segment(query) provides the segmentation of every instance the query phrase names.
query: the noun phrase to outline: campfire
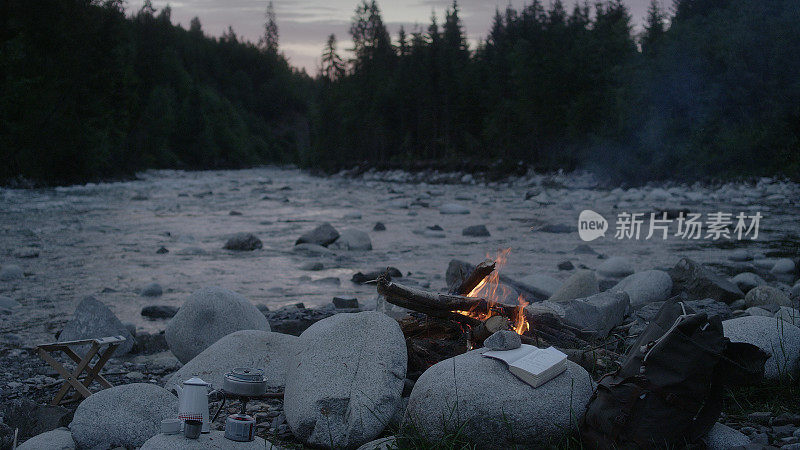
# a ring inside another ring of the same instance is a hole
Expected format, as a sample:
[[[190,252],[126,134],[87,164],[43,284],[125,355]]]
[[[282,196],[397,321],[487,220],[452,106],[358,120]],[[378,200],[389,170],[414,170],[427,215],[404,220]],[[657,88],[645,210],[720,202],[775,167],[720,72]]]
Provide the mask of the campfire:
[[[529,324],[525,317],[524,309],[529,303],[522,294],[518,295],[516,309],[512,318],[502,316],[499,306],[501,299],[509,297],[513,290],[500,282],[499,275],[500,269],[506,264],[511,248],[507,248],[499,252],[494,260],[488,259],[483,262],[484,266],[479,270],[474,271],[476,277],[482,276],[485,271],[490,271],[489,275],[483,276],[479,283],[467,293],[466,297],[486,299],[488,310],[478,310],[477,306],[470,310],[456,312],[463,315],[475,318],[485,323],[492,317],[499,317],[509,323],[508,328],[514,330],[517,334],[524,335],[530,328]],[[503,326],[503,322],[498,322],[499,326]]]
[[[483,345],[483,341],[495,332],[502,330],[513,330],[518,333],[524,343],[539,346],[555,346],[569,355],[572,360],[580,364],[595,363],[597,354],[604,351],[591,346],[585,333],[566,324],[557,316],[549,312],[526,308],[531,303],[543,300],[523,284],[502,275],[499,270],[505,265],[511,249],[500,250],[493,259],[487,259],[476,266],[453,260],[448,268],[448,278],[449,292],[444,293],[427,291],[393,282],[387,272],[377,279],[377,291],[390,303],[414,311],[400,322],[407,341],[409,357],[409,377],[413,379],[437,362]]]

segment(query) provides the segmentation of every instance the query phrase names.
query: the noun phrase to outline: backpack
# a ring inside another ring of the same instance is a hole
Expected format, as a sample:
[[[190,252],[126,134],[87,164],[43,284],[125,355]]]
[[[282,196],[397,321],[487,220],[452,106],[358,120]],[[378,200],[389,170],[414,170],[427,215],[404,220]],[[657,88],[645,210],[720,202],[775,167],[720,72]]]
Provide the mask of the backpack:
[[[704,312],[696,314],[676,296],[665,303],[628,352],[619,369],[600,379],[580,423],[580,431],[583,444],[591,448],[605,449],[618,448],[658,448],[690,445],[705,435],[715,423],[722,409],[724,386],[742,382],[747,383],[758,381],[763,375],[764,364],[769,354],[752,345],[744,343],[731,343],[723,334],[721,320],[717,317],[708,318]]]

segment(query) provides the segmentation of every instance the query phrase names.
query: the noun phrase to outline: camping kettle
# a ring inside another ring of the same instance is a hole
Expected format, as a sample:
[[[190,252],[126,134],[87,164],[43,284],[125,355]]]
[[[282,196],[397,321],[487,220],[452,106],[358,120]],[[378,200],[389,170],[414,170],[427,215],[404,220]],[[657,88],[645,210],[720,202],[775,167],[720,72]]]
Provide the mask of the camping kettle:
[[[179,400],[179,416],[180,421],[193,420],[203,421],[202,432],[206,433],[210,432],[209,408],[208,395],[211,385],[199,378],[194,377],[182,382],[183,386],[175,385]]]

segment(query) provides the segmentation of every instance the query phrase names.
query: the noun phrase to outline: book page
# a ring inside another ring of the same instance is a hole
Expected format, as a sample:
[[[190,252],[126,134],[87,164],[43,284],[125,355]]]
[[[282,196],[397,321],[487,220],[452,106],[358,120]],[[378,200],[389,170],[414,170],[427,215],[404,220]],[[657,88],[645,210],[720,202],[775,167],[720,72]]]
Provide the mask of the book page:
[[[482,356],[498,359],[503,361],[510,365],[514,362],[526,356],[532,352],[540,350],[536,347],[531,345],[522,344],[520,348],[511,350],[493,351],[488,351],[483,353]]]
[[[510,364],[535,376],[539,376],[550,368],[562,363],[566,359],[566,355],[552,347],[545,349],[539,349],[526,355]]]

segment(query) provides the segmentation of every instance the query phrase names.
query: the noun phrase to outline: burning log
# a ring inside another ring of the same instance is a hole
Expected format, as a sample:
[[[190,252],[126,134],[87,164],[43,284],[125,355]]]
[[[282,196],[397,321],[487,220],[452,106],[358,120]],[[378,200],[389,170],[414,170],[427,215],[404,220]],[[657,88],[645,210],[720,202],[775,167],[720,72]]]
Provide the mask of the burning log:
[[[405,286],[391,281],[387,273],[377,279],[377,289],[379,294],[384,296],[387,302],[441,319],[454,321],[468,326],[471,331],[471,340],[479,345],[491,334],[502,329],[510,329],[512,324],[518,322],[522,319],[528,324],[526,331],[533,336],[527,336],[535,342],[535,338],[542,339],[551,345],[568,348],[578,348],[588,346],[588,342],[581,338],[583,333],[565,324],[555,315],[544,313],[533,314],[525,310],[522,305],[512,306],[497,303],[483,298],[432,292]],[[474,317],[487,316],[484,320]]]
[[[454,294],[465,295],[469,294],[474,289],[487,277],[495,270],[496,264],[494,260],[487,259],[476,266],[453,291]]]

